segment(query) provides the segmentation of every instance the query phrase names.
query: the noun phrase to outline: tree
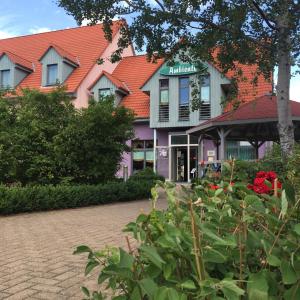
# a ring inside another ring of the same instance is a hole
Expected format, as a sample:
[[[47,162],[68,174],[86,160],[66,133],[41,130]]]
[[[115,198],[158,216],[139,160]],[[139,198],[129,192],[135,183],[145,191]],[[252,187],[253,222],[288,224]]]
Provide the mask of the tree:
[[[164,57],[169,58],[189,50],[190,58],[213,62],[218,65],[224,73],[230,70],[234,70],[236,74],[242,76],[235,62],[258,65],[257,75],[263,74],[267,79],[271,78],[274,67],[278,67],[277,99],[278,111],[278,126],[282,155],[284,159],[292,153],[294,144],[294,132],[289,101],[289,93],[291,73],[291,65],[299,65],[300,41],[300,5],[298,0],[167,0],[110,0],[102,1],[80,0],[58,0],[58,4],[76,19],[79,24],[85,19],[89,19],[92,24],[102,20],[107,38],[111,37],[110,25],[115,17],[131,17],[130,23],[123,22],[121,26],[121,35],[118,49],[111,56],[112,61],[119,60],[123,49],[133,42],[138,51],[145,48],[149,57]]]
[[[124,151],[130,151],[125,142],[134,137],[133,130],[133,113],[129,110],[122,106],[114,107],[114,97],[107,97],[98,102],[91,101],[89,107],[78,111],[76,118],[55,138],[55,150],[60,169],[63,170],[64,177],[69,177],[73,182],[95,184],[107,181],[113,179],[118,169]]]
[[[6,144],[7,156],[9,152],[10,161],[14,162],[10,164],[11,181],[17,181],[23,184],[32,183],[57,183],[59,175],[53,145],[54,137],[66,127],[75,115],[75,111],[70,98],[65,92],[65,88],[59,88],[48,94],[34,90],[24,89],[22,94],[14,99],[1,99],[1,103],[2,107],[7,107],[6,111],[7,119],[9,123],[6,128],[3,127],[1,137],[7,136],[9,138],[5,141],[1,139],[0,144],[2,148]],[[2,166],[5,165],[3,160]],[[2,175],[7,174],[8,171]]]
[[[35,90],[24,89],[21,95],[13,98],[7,98],[0,94],[0,184],[57,184],[62,182],[89,183],[99,183],[114,179],[123,153],[129,149],[125,142],[133,137],[133,112],[123,107],[114,107],[114,97],[107,97],[98,102],[92,101],[87,109],[75,109],[69,96],[61,86],[49,93],[45,93]]]

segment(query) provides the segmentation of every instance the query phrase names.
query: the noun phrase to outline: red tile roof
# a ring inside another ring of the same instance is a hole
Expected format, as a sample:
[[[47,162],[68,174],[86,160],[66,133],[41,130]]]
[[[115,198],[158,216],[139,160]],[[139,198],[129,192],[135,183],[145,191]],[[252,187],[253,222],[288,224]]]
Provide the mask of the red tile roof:
[[[150,111],[150,101],[149,96],[140,89],[143,84],[152,76],[163,63],[164,61],[159,59],[157,63],[152,63],[147,61],[146,55],[140,55],[136,56],[132,56],[123,58],[112,74],[118,78],[122,81],[126,83],[131,93],[122,99],[121,104],[131,109],[135,112],[137,118],[149,118]]]
[[[103,53],[109,44],[109,42],[105,39],[101,24],[93,26],[87,26],[69,29],[55,31],[37,34],[0,40],[0,53],[3,52],[8,51],[31,62],[33,62],[36,70],[33,72],[22,81],[20,85],[21,88],[27,87],[41,89],[41,64],[39,60],[51,45],[55,45],[57,49],[63,49],[64,56],[67,52],[72,54],[73,59],[78,57],[80,64],[80,66],[73,71],[64,84],[66,85],[69,92],[75,92],[82,81]],[[113,27],[113,36],[118,32],[119,22],[114,22]],[[68,58],[71,58],[68,53]]]
[[[126,92],[127,93],[129,93],[129,90],[125,83],[123,82],[119,79],[113,75],[105,71],[102,71],[98,77],[95,80],[89,87],[88,89],[91,90],[95,85],[101,78],[103,76],[107,77],[117,88],[118,89],[120,89]]]
[[[138,118],[149,118],[149,111],[150,103],[149,96],[143,92],[140,89],[152,76],[164,62],[164,60],[159,60],[158,64],[153,64],[147,61],[145,54],[140,56],[135,56],[123,59],[117,67],[113,74],[125,82],[131,91],[131,94],[125,97],[122,101],[123,105],[134,110]],[[240,66],[243,71],[243,76],[248,79],[239,83],[239,99],[245,102],[251,101],[256,98],[270,93],[272,90],[272,86],[270,82],[267,82],[261,75],[258,79],[257,85],[250,84],[253,79],[256,66],[245,66]],[[226,77],[230,78],[233,76],[233,72],[229,72]]]
[[[242,76],[244,80],[240,80],[238,83],[238,99],[242,102],[247,102],[251,101],[256,98],[268,94],[272,93],[272,83],[266,80],[262,75],[258,76],[257,83],[253,84],[252,82],[255,77],[255,74],[257,70],[257,65],[244,65],[236,64],[242,71]],[[230,71],[226,75],[231,79],[234,75],[234,71]]]
[[[69,53],[69,52],[54,44],[51,44],[39,60],[40,62],[42,59],[48,51],[52,48],[63,58],[68,60],[73,63],[77,65],[79,65],[79,62],[77,57]]]
[[[240,122],[247,121],[251,122],[256,120],[271,121],[276,121],[278,117],[277,110],[277,101],[276,96],[270,96],[267,95],[257,98],[254,100],[243,104],[235,110],[230,111],[223,114],[207,121],[194,128],[211,126],[215,126],[229,123],[234,122]],[[291,111],[294,118],[300,118],[300,102],[290,100]]]
[[[4,52],[3,50],[1,54],[0,52],[0,59],[3,55],[7,55],[10,60],[15,64],[25,68],[31,71],[33,71],[33,63],[17,55],[16,54],[6,50]]]

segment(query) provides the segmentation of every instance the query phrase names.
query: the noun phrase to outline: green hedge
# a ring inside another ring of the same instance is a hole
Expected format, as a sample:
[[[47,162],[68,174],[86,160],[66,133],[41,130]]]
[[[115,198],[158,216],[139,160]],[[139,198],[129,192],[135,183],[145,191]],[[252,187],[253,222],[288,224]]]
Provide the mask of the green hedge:
[[[140,181],[130,180],[127,182],[115,182],[99,185],[85,185],[71,186],[73,185],[43,186],[9,187],[0,186],[0,215],[4,215],[16,213],[36,211],[41,211],[79,207],[124,201],[128,201],[142,199],[146,198],[150,196],[151,187],[154,185],[154,181],[142,180]]]

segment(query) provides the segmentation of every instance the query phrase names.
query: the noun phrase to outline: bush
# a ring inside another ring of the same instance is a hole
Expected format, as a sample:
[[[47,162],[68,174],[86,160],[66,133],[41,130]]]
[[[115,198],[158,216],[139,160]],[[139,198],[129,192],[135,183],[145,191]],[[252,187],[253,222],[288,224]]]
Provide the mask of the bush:
[[[138,182],[134,181],[122,182],[112,182],[100,185],[85,185],[71,186],[73,185],[41,186],[11,187],[0,186],[0,215],[26,212],[52,210],[79,207],[125,201],[129,201],[147,198],[150,196],[150,191],[155,182],[143,180]]]
[[[131,299],[162,300],[176,299],[181,300],[204,299],[247,299],[251,300],[264,299],[300,299],[299,281],[300,277],[300,220],[297,212],[300,201],[287,192],[280,191],[281,197],[274,195],[258,195],[248,189],[246,184],[237,183],[232,186],[229,182],[220,182],[216,190],[211,182],[205,182],[191,190],[184,187],[180,193],[176,193],[175,185],[168,183],[164,184],[168,197],[168,208],[165,212],[155,209],[155,204],[149,214],[140,214],[137,219],[127,225],[125,231],[130,232],[137,241],[132,244],[128,238],[128,249],[110,248],[95,252],[87,246],[79,246],[74,253],[88,253],[85,275],[89,274],[94,268],[99,268],[98,284],[103,284],[111,292],[109,299],[127,300]],[[100,285],[98,291],[90,292],[87,288],[81,287],[86,299],[107,299],[103,293],[104,289]],[[154,202],[157,194],[153,191]]]
[[[129,181],[135,181],[148,180],[153,181],[157,180],[161,181],[165,181],[165,178],[161,175],[158,174],[153,171],[153,169],[149,168],[145,168],[145,169],[138,172],[132,175],[129,179]]]

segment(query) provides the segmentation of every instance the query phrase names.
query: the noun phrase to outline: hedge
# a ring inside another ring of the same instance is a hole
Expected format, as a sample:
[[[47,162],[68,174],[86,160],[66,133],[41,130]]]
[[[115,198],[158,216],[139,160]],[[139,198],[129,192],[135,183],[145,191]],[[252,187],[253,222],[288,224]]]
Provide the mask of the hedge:
[[[4,215],[24,212],[41,211],[61,209],[80,207],[123,201],[128,201],[142,199],[149,197],[150,195],[151,188],[154,184],[153,180],[130,180],[126,182],[114,182],[98,185],[83,185],[71,186],[65,185],[49,186],[39,186],[11,187],[0,186],[0,215]]]

